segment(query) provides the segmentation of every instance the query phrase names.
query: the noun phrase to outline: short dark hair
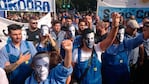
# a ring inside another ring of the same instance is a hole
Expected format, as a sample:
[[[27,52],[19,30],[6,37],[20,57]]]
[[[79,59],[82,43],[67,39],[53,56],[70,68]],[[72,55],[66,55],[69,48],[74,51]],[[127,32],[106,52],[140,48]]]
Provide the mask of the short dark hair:
[[[30,17],[30,20],[36,20],[38,19],[34,16]]]
[[[21,30],[22,28],[22,26],[15,24],[11,24],[7,26],[8,28],[8,33],[11,33],[11,30]]]
[[[50,69],[55,68],[53,67],[57,66],[58,63],[62,62],[62,56],[57,52],[59,51],[53,51],[49,52],[44,51],[36,53],[34,57],[33,56],[31,66],[34,67],[36,61],[42,58],[47,57],[48,57],[50,62],[49,65]]]
[[[62,62],[62,57],[58,51],[52,51],[49,53],[50,59],[50,69],[55,68],[53,67],[57,66],[57,64]]]
[[[36,61],[42,58],[47,57],[48,57],[50,61],[49,55],[48,52],[42,51],[44,52],[40,52],[36,53],[32,59],[32,64],[31,62],[32,67],[33,67]]]
[[[89,28],[85,28],[87,29],[84,29],[82,35],[83,39],[85,39],[87,35],[87,34],[92,33],[94,33],[94,31]]]
[[[72,17],[68,16],[67,15],[66,19],[71,19],[72,21]]]
[[[80,22],[85,22],[86,25],[86,21],[83,19],[79,19],[79,23],[78,24],[82,23]]]
[[[62,23],[58,20],[54,20],[53,22],[52,20],[52,24],[53,26],[57,24],[61,24]]]
[[[119,26],[119,30],[122,29],[126,29],[126,26],[125,26],[121,24]]]

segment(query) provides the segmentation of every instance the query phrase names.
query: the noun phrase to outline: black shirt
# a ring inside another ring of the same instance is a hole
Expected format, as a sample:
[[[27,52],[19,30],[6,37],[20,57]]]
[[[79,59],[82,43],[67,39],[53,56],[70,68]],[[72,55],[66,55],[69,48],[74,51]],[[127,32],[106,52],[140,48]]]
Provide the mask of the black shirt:
[[[35,31],[31,31],[28,29],[26,29],[27,35],[27,39],[25,40],[29,41],[38,42],[40,41],[39,33],[40,35],[40,29],[38,29]]]

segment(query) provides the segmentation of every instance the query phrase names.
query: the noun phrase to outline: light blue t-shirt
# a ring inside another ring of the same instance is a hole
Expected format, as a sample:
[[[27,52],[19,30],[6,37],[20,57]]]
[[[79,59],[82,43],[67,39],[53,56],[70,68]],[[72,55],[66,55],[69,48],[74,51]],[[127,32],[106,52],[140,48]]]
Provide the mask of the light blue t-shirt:
[[[0,67],[4,68],[5,62],[9,62],[9,56],[10,54],[15,56],[19,58],[21,52],[22,53],[26,53],[24,52],[29,51],[31,55],[31,59],[37,52],[36,49],[33,44],[32,42],[23,41],[21,41],[21,45],[20,45],[19,49],[15,47],[13,43],[11,42],[7,43],[0,51]],[[6,47],[9,47],[10,52],[8,52]],[[28,44],[29,48],[27,46]],[[27,44],[25,43],[27,42]]]
[[[25,84],[65,84],[66,80],[67,77],[71,74],[73,70],[72,67],[68,68],[64,67],[64,65],[65,64],[61,63],[59,64],[54,68],[50,71],[48,78],[46,80],[39,83],[35,80],[34,75],[34,73],[29,77],[26,79]]]

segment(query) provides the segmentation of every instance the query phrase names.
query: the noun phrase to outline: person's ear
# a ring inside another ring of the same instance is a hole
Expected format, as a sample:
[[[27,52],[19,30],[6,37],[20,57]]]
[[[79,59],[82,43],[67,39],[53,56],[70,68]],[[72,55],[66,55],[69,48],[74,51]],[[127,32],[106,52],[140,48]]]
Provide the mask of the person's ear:
[[[35,69],[34,64],[31,64],[32,69]]]

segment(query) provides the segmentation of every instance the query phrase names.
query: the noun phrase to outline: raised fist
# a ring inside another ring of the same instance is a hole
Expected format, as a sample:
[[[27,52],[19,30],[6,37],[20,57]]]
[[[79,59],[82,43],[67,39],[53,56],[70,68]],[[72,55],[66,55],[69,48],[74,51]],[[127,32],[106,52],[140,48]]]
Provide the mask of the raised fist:
[[[72,50],[72,41],[70,40],[65,40],[63,41],[62,42],[62,47],[67,51]]]
[[[119,13],[115,12],[113,13],[112,14],[112,26],[114,27],[118,27],[120,23],[121,15]]]

